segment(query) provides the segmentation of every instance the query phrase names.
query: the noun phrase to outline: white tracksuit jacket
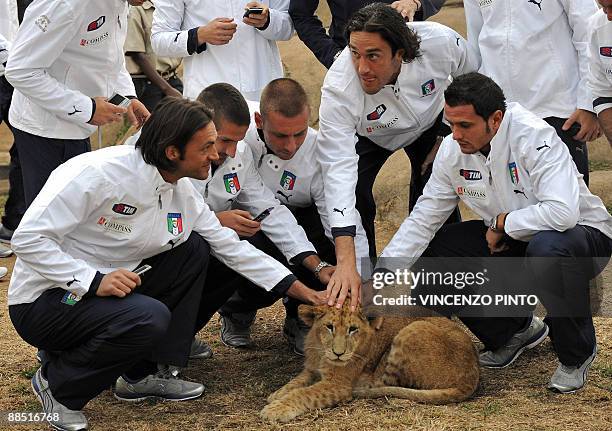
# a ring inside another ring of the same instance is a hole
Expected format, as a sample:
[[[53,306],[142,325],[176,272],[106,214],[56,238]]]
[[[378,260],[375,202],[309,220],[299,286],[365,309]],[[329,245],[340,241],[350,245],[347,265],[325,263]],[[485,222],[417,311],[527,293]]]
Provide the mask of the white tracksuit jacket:
[[[324,192],[323,180],[320,166],[316,158],[316,142],[317,134],[316,130],[309,128],[304,142],[293,157],[289,160],[283,160],[269,151],[259,134],[254,119],[254,113],[260,111],[257,103],[249,102],[249,107],[251,111],[251,123],[246,135],[244,141],[251,149],[256,167],[266,187],[274,193],[279,201],[289,207],[308,207],[315,203],[326,235],[333,242]],[[362,224],[358,222],[355,239],[356,257],[368,257],[368,243]]]
[[[347,46],[329,70],[323,84],[320,111],[320,128],[317,140],[317,154],[323,173],[326,201],[332,228],[356,226],[360,220],[355,208],[355,188],[357,181],[358,157],[355,150],[356,133],[370,139],[378,145],[392,151],[409,145],[434,124],[444,105],[443,93],[449,83],[449,76],[456,76],[477,70],[479,66],[477,57],[469,48],[466,41],[455,31],[438,23],[428,22],[417,22],[408,24],[420,36],[422,56],[408,64],[402,64],[400,73],[395,84],[385,86],[378,93],[371,95],[365,94],[351,60],[351,54]]]
[[[13,40],[17,32],[19,26],[18,17],[18,9],[16,0],[0,0],[0,33],[9,41]]]
[[[111,97],[115,92],[127,96],[135,96],[134,86],[125,66],[123,48],[127,30],[127,11],[128,4],[126,0],[47,0],[33,2],[26,10],[22,24],[12,45],[6,69],[6,78],[15,87],[10,112],[10,122],[18,129],[37,136],[60,139],[85,139],[95,131],[97,127],[86,123],[92,118],[92,97]]]
[[[16,34],[19,25],[18,20],[17,4],[15,0],[1,0],[0,3],[0,76],[4,76],[5,64],[8,58],[10,43]]]
[[[205,180],[191,180],[197,190],[201,193],[211,210],[215,212],[225,211],[235,208],[248,211],[254,217],[267,208],[273,208],[269,216],[261,222],[261,230],[276,246],[283,254],[288,261],[300,254],[306,252],[316,253],[315,248],[307,238],[306,234],[291,212],[276,199],[271,191],[265,187],[259,174],[255,168],[251,151],[242,140],[239,144],[234,158],[229,157]]]
[[[592,111],[592,100],[587,84],[589,66],[588,47],[590,34],[589,19],[597,10],[596,0],[464,0],[469,45],[481,56],[481,73],[490,77],[502,88],[508,101],[521,103],[524,107],[542,118],[551,117],[568,118],[577,108]]]
[[[187,178],[180,179],[174,184],[165,182],[156,168],[144,162],[140,150],[126,144],[80,155],[69,160],[55,170],[24,216],[12,239],[12,247],[18,257],[9,288],[8,305],[33,302],[45,290],[60,287],[82,297],[87,292],[96,272],[108,273],[118,268],[134,269],[142,260],[168,250],[185,241],[194,230],[209,243],[212,253],[222,262],[266,290],[270,290],[291,273],[283,266],[245,241],[241,241],[233,230],[222,227],[214,214],[203,201],[202,197]]]
[[[272,80],[283,76],[283,70],[279,51],[276,44],[276,40],[288,40],[293,34],[293,25],[288,13],[289,0],[260,0],[270,7],[270,24],[265,30],[259,30],[242,22],[247,0],[156,0],[152,32],[152,45],[157,55],[169,57],[184,57],[184,96],[195,100],[200,92],[209,85],[219,82],[226,82],[232,84],[249,100],[259,100],[260,91]],[[203,52],[190,55],[188,51],[188,38],[189,30],[205,25],[214,19],[219,17],[232,18],[237,25],[237,29],[229,43],[224,45],[214,45],[208,44]]]
[[[449,135],[444,139],[434,162],[432,175],[416,205],[382,253],[379,265],[386,268],[408,267],[421,255],[460,199],[488,224],[497,215],[503,212],[510,212],[505,221],[505,232],[515,240],[529,241],[534,234],[546,230],[566,231],[578,224],[596,228],[612,239],[612,220],[600,198],[590,193],[574,164],[567,148],[557,135],[553,128],[517,103],[510,103],[499,129],[491,142],[491,150],[488,157],[479,152],[475,154],[463,154],[457,142]],[[401,258],[391,262],[383,258]]]
[[[612,22],[608,22],[606,14],[602,11],[598,11],[592,18],[591,25],[593,30],[590,47],[590,69],[589,86],[591,90],[593,99],[593,108],[597,114],[607,109],[612,108]]]
[[[0,77],[5,75],[4,74],[6,61],[7,61],[9,52],[10,44],[8,40],[0,33]]]

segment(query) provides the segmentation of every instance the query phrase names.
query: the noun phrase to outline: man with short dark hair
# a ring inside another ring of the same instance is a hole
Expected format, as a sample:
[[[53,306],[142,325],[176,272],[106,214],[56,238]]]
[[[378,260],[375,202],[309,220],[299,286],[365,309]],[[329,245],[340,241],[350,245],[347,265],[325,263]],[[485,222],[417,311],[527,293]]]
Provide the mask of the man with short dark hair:
[[[371,0],[327,0],[332,18],[328,34],[322,23],[315,14],[320,0],[294,0],[290,2],[289,13],[293,21],[297,33],[299,37],[325,67],[329,69],[334,61],[348,43],[344,32],[346,25],[352,14],[366,5],[375,2]],[[423,21],[437,13],[446,0],[383,0],[383,3],[389,4],[399,12],[408,21]]]
[[[218,158],[215,146],[216,134],[211,111],[198,102],[172,98],[161,103],[144,126],[135,146],[116,146],[75,157],[55,170],[12,237],[17,259],[9,288],[8,301],[10,317],[19,335],[29,343],[49,353],[32,380],[32,386],[43,407],[46,418],[55,428],[68,430],[87,429],[87,422],[81,410],[89,401],[114,383],[114,396],[121,400],[134,401],[152,397],[178,401],[199,397],[205,389],[201,384],[178,379],[167,365],[186,367],[201,302],[208,305],[210,315],[215,312],[215,298],[223,295],[224,284],[205,284],[210,252],[263,288],[280,290],[309,303],[322,303],[325,297],[301,284],[287,269],[239,238],[231,229],[223,228],[187,178],[206,179],[211,162]]]
[[[589,304],[589,280],[601,272],[609,260],[612,249],[612,218],[599,198],[591,194],[571,159],[568,149],[551,126],[517,103],[506,104],[502,89],[489,78],[477,73],[471,73],[456,78],[444,93],[446,102],[444,113],[453,133],[444,139],[434,162],[433,173],[412,213],[408,216],[381,255],[378,268],[421,268],[420,257],[452,258],[469,257],[484,263],[488,255],[522,257],[520,269],[509,275],[513,286],[537,295],[549,314],[544,323],[530,313],[505,317],[461,316],[462,321],[485,344],[480,356],[481,365],[491,368],[503,368],[509,365],[526,349],[533,348],[549,334],[560,363],[550,380],[549,389],[563,393],[573,392],[584,386],[588,369],[596,354],[596,340]],[[483,219],[442,226],[444,221],[461,200]],[[415,288],[414,298],[438,288],[444,294],[463,294],[472,293],[434,284]],[[439,259],[443,274],[452,259]],[[455,307],[444,312],[450,314],[461,310]],[[464,260],[460,271],[466,270]]]
[[[243,142],[238,143],[233,159],[217,169],[225,169],[214,174],[219,177],[229,166],[233,166],[240,179],[241,192],[236,199],[237,207],[245,209],[252,205],[249,201],[261,203],[262,199],[253,199],[254,190],[266,189],[264,195],[273,197],[273,192],[283,205],[278,209],[274,209],[268,218],[259,225],[251,220],[249,212],[242,217],[233,210],[232,216],[246,224],[253,224],[253,230],[263,228],[247,239],[262,250],[288,266],[304,282],[319,289],[325,289],[335,263],[335,255],[325,202],[320,168],[315,156],[316,131],[308,127],[310,108],[305,91],[296,81],[288,78],[279,78],[269,83],[262,92],[261,105],[251,101],[242,107],[247,116],[250,108],[251,122]],[[253,289],[244,283],[219,311],[222,316],[222,338],[227,345],[230,334],[236,335],[233,339],[247,339],[249,323],[254,319],[256,310],[271,305],[279,298]],[[297,309],[301,301],[286,297],[283,301],[286,312],[283,333],[296,353],[303,354],[304,339],[309,329],[298,317]],[[282,251],[282,244],[276,235],[267,233],[271,228],[283,223],[282,235],[286,236],[296,230],[285,216],[285,212],[294,215],[297,222],[305,232],[310,247],[302,246],[303,252],[292,258]],[[202,101],[216,99],[215,112],[240,105],[233,102],[233,97],[210,94],[209,89],[217,88],[228,84],[215,84],[202,93]],[[360,224],[357,230],[356,241],[358,256],[368,257],[367,240]],[[227,197],[227,192],[217,187],[217,199],[210,195],[207,201],[215,210]],[[229,214],[219,211],[217,215],[227,227]],[[223,136],[227,126],[220,126],[219,137]],[[238,325],[234,322],[239,318],[247,324]],[[257,186],[244,187],[253,181]],[[304,264],[297,264],[301,258]]]
[[[338,265],[330,284],[332,293],[340,289],[343,299],[350,289],[355,302],[360,280],[356,272],[354,244],[355,227],[360,220],[358,210],[369,241],[371,257],[376,255],[374,223],[376,208],[372,190],[375,178],[386,160],[395,150],[403,148],[410,160],[411,170],[409,209],[413,208],[427,180],[427,172],[422,172],[427,156],[435,145],[442,119],[443,91],[449,83],[448,79],[477,69],[478,63],[464,39],[453,30],[440,24],[427,22],[406,24],[401,14],[387,5],[375,3],[363,8],[354,14],[347,26],[349,45],[336,60],[326,75],[323,86],[319,118],[320,128],[317,140],[318,158],[322,168],[326,200],[334,238]],[[452,220],[458,219],[457,213]]]
[[[207,180],[193,180],[194,185],[204,195],[204,200],[215,213],[221,224],[232,229],[256,247],[285,265],[303,282],[323,291],[334,269],[330,264],[322,265],[321,258],[290,210],[281,204],[264,184],[258,172],[250,148],[242,141],[251,121],[247,102],[237,89],[229,84],[220,83],[208,86],[197,98],[214,111],[214,120],[218,133],[216,147],[220,157],[211,164],[211,174]],[[244,348],[254,346],[249,333],[258,309],[269,306],[285,295],[281,291],[267,292],[256,288],[245,278],[237,275],[232,268],[223,267],[212,260],[211,265],[217,269],[212,272],[206,283],[225,283],[228,301],[219,309],[222,324],[221,339],[227,346]],[[284,326],[284,332],[296,353],[303,354],[303,341],[308,328],[299,322],[297,314],[297,305],[302,302],[288,299],[294,305],[287,314]],[[252,219],[267,209],[271,210],[269,216],[260,221]],[[207,315],[202,317],[197,326],[198,331],[205,323]]]

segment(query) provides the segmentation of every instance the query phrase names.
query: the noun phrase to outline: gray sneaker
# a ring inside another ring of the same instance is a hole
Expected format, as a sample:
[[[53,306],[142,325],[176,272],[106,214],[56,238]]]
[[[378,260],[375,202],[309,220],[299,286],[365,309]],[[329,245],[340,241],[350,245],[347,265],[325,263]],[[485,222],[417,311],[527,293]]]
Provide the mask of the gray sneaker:
[[[87,420],[82,412],[69,409],[55,400],[51,392],[47,380],[42,376],[42,366],[36,372],[31,381],[32,388],[42,406],[45,415],[48,422],[54,429],[66,431],[71,431],[88,430],[88,425]]]
[[[538,345],[547,337],[549,330],[548,326],[538,317],[533,316],[531,321],[528,327],[520,332],[515,333],[506,344],[500,348],[494,351],[485,351],[480,353],[479,358],[480,365],[489,368],[504,368],[512,364],[525,349],[530,349]]]
[[[7,228],[1,224],[0,225],[0,242],[8,244],[10,244],[14,231]]]
[[[579,366],[567,366],[560,363],[552,376],[548,386],[548,389],[555,392],[566,394],[575,392],[580,389],[585,385],[589,369],[597,354],[597,348],[596,346],[591,356],[585,360],[583,364]]]
[[[202,384],[182,380],[178,378],[178,372],[170,370],[168,366],[160,366],[159,370],[156,374],[150,375],[135,383],[129,383],[122,376],[117,379],[113,392],[115,397],[120,400],[133,402],[140,401],[151,398],[174,401],[181,401],[193,399],[200,397],[203,393],[205,388]]]
[[[304,344],[306,336],[311,328],[300,319],[295,317],[290,317],[286,316],[283,328],[283,334],[292,346],[295,353],[301,356],[304,356]]]
[[[210,346],[202,340],[197,337],[194,337],[191,346],[190,354],[189,359],[205,359],[209,358],[213,356],[213,352]]]
[[[11,256],[13,253],[12,249],[4,245],[0,244],[0,257],[5,258]]]
[[[252,319],[238,319],[237,316],[243,316],[243,314],[229,314],[220,316],[221,326],[221,341],[227,346],[237,348],[251,348],[255,346],[251,338],[251,327],[256,313],[252,313]],[[246,317],[251,316],[249,313]]]

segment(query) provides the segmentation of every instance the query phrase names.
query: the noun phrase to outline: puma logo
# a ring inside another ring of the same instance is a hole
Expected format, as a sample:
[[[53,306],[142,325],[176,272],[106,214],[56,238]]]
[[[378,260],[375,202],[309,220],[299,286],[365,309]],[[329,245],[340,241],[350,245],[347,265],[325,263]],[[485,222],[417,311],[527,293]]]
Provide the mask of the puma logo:
[[[344,212],[347,208],[345,207],[341,210],[337,208],[333,208],[333,212],[337,212],[341,214],[343,216],[345,216]]]
[[[178,42],[178,39],[181,33],[176,33],[175,40],[174,38],[174,43]]]
[[[66,283],[67,287],[71,287],[71,285],[75,282],[80,282],[80,280],[77,280],[73,274],[73,280],[70,281]]]
[[[537,151],[539,151],[545,148],[551,148],[546,144],[548,143],[544,142],[544,145],[541,146],[536,148]]]
[[[537,5],[540,10],[541,12],[542,10],[541,6],[542,0],[539,1],[541,2],[537,2],[536,0],[528,0],[528,3],[532,3],[536,5]]]
[[[284,198],[285,198],[286,201],[289,201],[290,197],[292,197],[292,194],[287,194],[289,195],[284,194],[281,190],[277,190],[277,194],[278,194]]]
[[[527,197],[524,191],[516,189],[514,189],[514,193],[517,194],[522,194],[527,200]]]
[[[74,111],[70,113],[68,113],[68,116],[71,116],[77,113],[81,113],[83,111],[78,110],[74,104],[73,107]]]

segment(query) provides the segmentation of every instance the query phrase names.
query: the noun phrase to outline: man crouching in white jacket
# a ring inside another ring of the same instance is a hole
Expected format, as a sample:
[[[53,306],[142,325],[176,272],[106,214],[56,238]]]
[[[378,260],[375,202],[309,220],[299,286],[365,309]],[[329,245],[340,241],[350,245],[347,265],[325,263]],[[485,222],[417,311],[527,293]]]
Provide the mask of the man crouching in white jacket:
[[[299,282],[285,267],[240,239],[233,230],[223,227],[187,178],[206,179],[211,163],[219,157],[214,146],[216,134],[211,111],[199,103],[181,99],[171,99],[162,103],[146,123],[135,146],[117,146],[77,156],[56,169],[28,210],[13,237],[13,246],[18,257],[9,289],[9,313],[16,330],[25,341],[49,353],[32,380],[32,386],[51,424],[59,430],[87,430],[87,422],[80,410],[92,399],[114,383],[114,396],[122,400],[135,401],[152,397],[175,400],[198,398],[205,391],[202,384],[180,380],[159,363],[182,367],[187,364],[199,305],[203,297],[218,295],[224,284],[204,288],[210,253],[266,290],[279,289],[308,303],[326,302],[325,292],[315,292]],[[149,265],[151,270],[139,274],[138,267]]]
[[[432,175],[414,209],[382,253],[378,266],[385,269],[417,268],[430,264],[432,260],[416,258],[463,258],[458,269],[465,272],[467,263],[476,261],[480,269],[489,267],[488,275],[492,280],[482,292],[487,294],[498,288],[505,294],[523,290],[538,297],[549,314],[544,322],[531,314],[532,306],[509,310],[512,314],[491,314],[491,307],[481,309],[484,313],[467,315],[464,308],[437,309],[445,314],[459,314],[462,321],[484,344],[484,350],[480,355],[480,365],[491,368],[502,368],[511,364],[525,349],[535,347],[550,333],[552,344],[560,362],[549,383],[549,389],[564,393],[576,391],[585,384],[588,369],[596,354],[596,340],[589,304],[589,280],[601,272],[610,258],[612,246],[612,219],[600,199],[589,192],[566,147],[553,128],[517,103],[506,104],[503,92],[494,81],[477,72],[457,77],[445,92],[445,115],[454,133],[443,141],[434,163]],[[441,226],[460,200],[483,219]],[[468,289],[458,285],[456,290],[433,283],[422,289],[416,288],[412,295],[425,305],[426,292],[454,293],[465,296]],[[518,269],[504,277],[490,277],[508,260],[498,261],[498,257],[517,258]],[[448,266],[448,259],[434,259],[434,264]]]

